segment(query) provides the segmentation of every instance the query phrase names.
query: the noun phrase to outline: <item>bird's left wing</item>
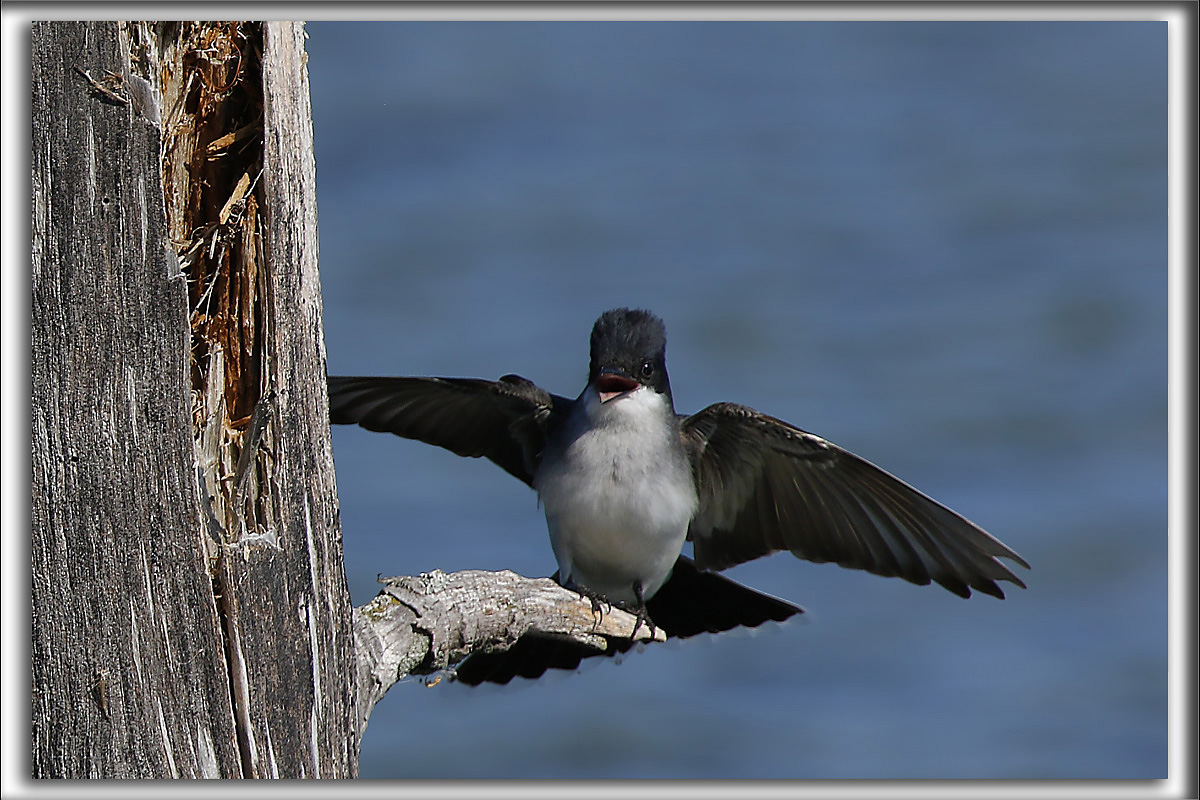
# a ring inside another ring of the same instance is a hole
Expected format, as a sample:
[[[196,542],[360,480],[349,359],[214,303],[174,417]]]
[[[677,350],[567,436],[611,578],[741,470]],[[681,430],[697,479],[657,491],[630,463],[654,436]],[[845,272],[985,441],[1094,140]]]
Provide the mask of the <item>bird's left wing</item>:
[[[936,582],[960,596],[968,597],[972,589],[1003,598],[997,579],[1025,585],[998,557],[1029,567],[1017,553],[968,520],[880,468],[822,438],[744,406],[722,402],[681,420],[681,433],[697,484],[700,508],[689,529],[697,564],[704,569],[721,569],[784,549],[813,562],[831,562],[885,576],[898,576],[917,584]]]
[[[564,412],[571,401],[548,392],[520,376],[506,375],[497,381],[463,378],[399,377],[328,377],[331,422],[337,424],[357,424],[371,431],[386,432],[445,448],[463,457],[486,457],[530,486],[541,456],[546,429],[556,415]]]

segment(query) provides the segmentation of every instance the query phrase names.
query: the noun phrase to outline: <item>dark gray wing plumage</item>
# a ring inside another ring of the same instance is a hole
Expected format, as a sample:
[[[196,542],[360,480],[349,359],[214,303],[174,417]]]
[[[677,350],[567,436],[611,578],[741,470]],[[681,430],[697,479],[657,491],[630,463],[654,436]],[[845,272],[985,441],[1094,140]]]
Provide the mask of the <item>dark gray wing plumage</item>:
[[[815,562],[831,562],[883,576],[897,576],[919,585],[935,581],[958,596],[969,597],[971,588],[1001,598],[1005,596],[995,581],[1006,580],[1024,588],[1025,584],[997,558],[1007,558],[1027,568],[1025,560],[976,525],[883,470],[824,439],[741,405],[715,404],[690,417],[680,417],[682,435],[696,479],[701,506],[689,529],[696,561],[703,569],[721,569],[777,551],[788,550],[798,557]]]
[[[335,424],[357,424],[369,430],[390,433],[442,447],[464,457],[486,457],[530,486],[542,452],[546,428],[554,417],[571,403],[518,376],[508,374],[497,381],[462,378],[395,377],[328,377],[331,422]]]

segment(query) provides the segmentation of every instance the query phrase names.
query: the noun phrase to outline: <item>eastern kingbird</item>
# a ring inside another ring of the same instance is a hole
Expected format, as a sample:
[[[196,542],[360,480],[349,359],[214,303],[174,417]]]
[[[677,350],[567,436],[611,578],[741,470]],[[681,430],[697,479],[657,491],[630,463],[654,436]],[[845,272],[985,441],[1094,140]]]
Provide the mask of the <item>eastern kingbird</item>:
[[[1003,599],[997,580],[1026,586],[998,557],[1029,567],[1018,554],[971,522],[883,470],[820,437],[742,405],[720,402],[690,416],[675,413],[665,360],[666,334],[662,320],[646,310],[609,310],[596,321],[591,334],[588,383],[575,401],[552,394],[516,374],[496,380],[413,377],[328,377],[331,421],[394,434],[446,448],[461,456],[486,457],[536,490],[545,514],[561,584],[597,601],[619,604],[675,637],[789,618],[802,609],[711,573],[783,549],[812,562],[829,562],[925,585],[932,581],[965,598],[973,589]],[[459,668],[460,681],[506,680],[514,674],[536,677],[548,666],[575,666],[571,659],[516,649],[475,670]],[[685,540],[692,541],[694,561],[680,554]]]

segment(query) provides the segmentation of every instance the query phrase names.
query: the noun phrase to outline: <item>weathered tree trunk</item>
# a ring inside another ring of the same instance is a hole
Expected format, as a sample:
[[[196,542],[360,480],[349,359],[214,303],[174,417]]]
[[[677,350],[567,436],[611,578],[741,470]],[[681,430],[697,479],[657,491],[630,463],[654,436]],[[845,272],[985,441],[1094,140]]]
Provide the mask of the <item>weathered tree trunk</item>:
[[[299,25],[51,23],[33,29],[32,517],[33,525],[33,775],[41,777],[352,776],[356,770],[358,734],[350,605],[345,585],[326,414],[316,242],[314,171],[302,29]]]
[[[473,652],[506,648],[528,633],[579,644],[589,653],[604,653],[608,639],[659,638],[619,609],[595,619],[589,602],[549,581],[478,572],[393,579],[375,602],[352,611],[346,590],[328,425],[317,261],[315,173],[302,25],[287,23],[39,23],[33,27],[32,460],[32,767],[33,777],[353,777],[369,711],[399,677],[445,669]]]

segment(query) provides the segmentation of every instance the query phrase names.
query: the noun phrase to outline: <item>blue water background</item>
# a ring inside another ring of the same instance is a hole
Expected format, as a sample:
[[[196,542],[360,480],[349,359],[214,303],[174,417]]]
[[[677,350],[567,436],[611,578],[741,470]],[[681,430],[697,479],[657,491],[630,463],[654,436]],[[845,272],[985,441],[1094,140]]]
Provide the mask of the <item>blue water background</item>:
[[[653,648],[572,674],[501,689],[400,683],[375,710],[362,749],[362,776],[384,778],[1159,778],[1167,775],[1167,223],[1166,23],[771,23],[313,23],[308,26],[328,369],[333,374],[522,375],[569,397],[583,388],[590,323],[609,306],[648,306],[666,319],[675,403],[686,413],[723,399],[746,403],[825,437],[881,465],[987,528],[1031,561],[1027,590],[963,601],[945,592],[777,555],[730,571],[734,578],[807,607],[807,622]],[[388,436],[339,427],[333,435],[349,583],[356,605],[374,596],[376,575],[486,567],[544,576],[556,569],[534,494],[495,466]]]

